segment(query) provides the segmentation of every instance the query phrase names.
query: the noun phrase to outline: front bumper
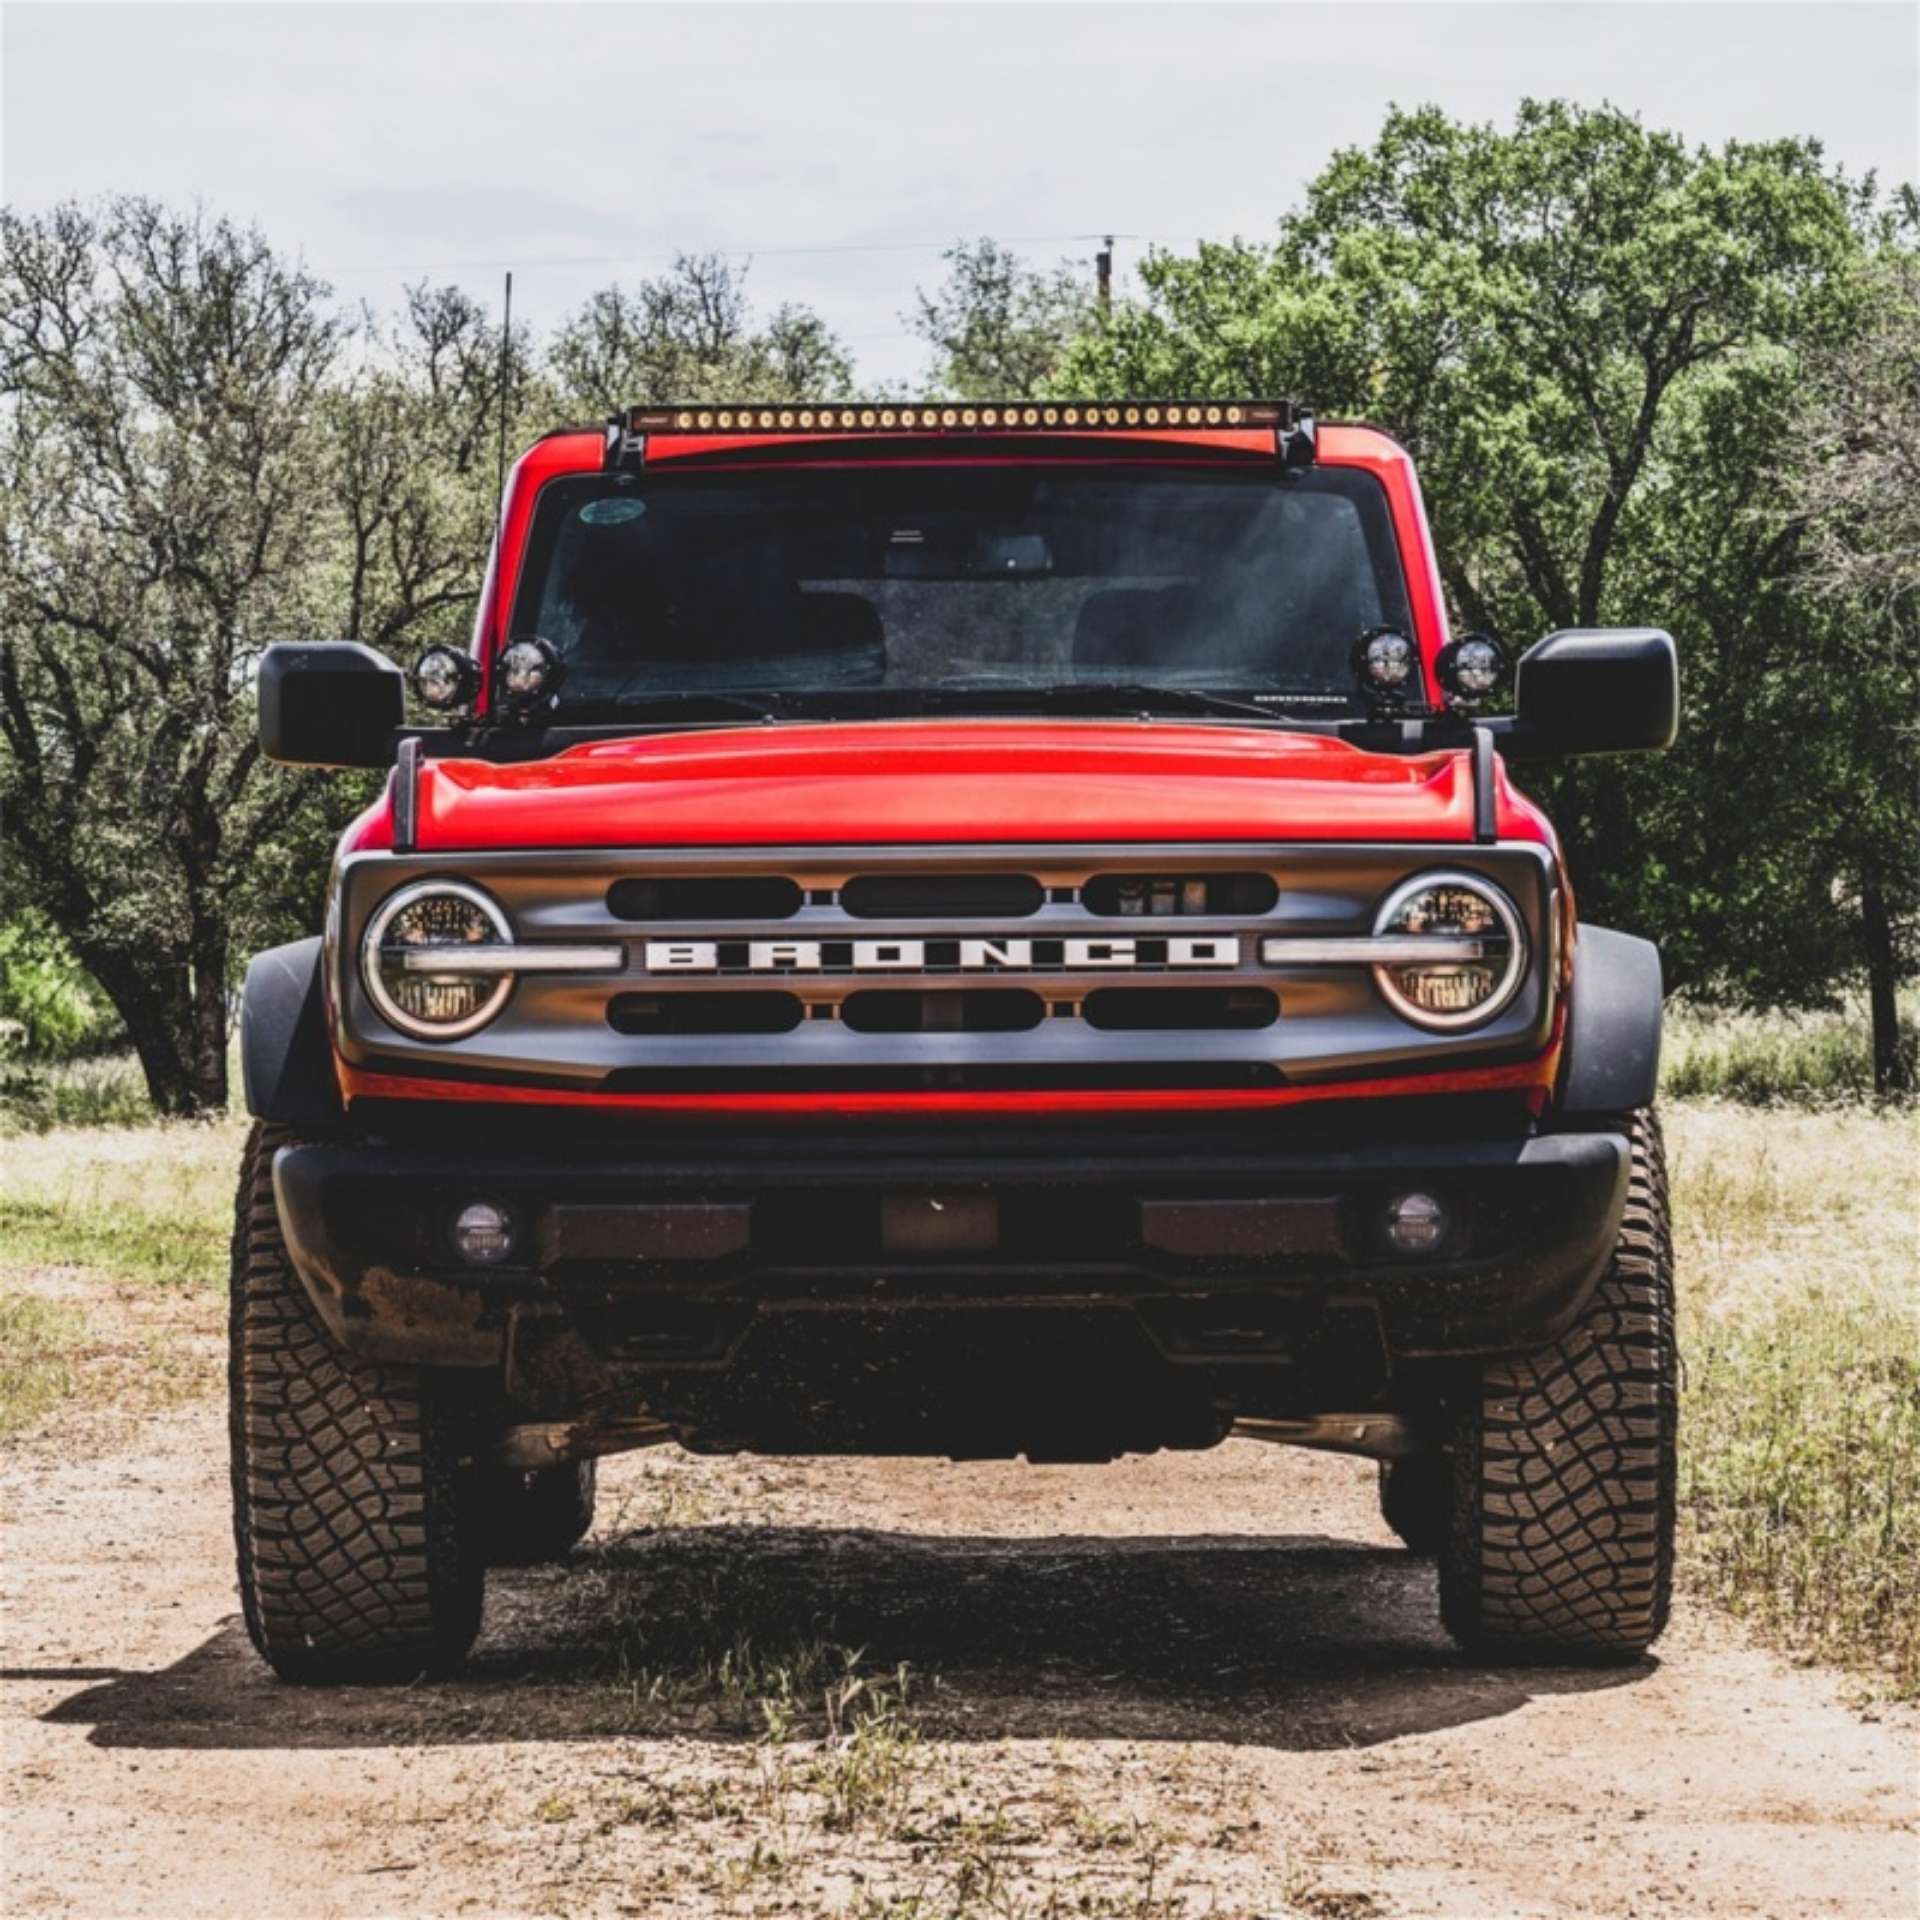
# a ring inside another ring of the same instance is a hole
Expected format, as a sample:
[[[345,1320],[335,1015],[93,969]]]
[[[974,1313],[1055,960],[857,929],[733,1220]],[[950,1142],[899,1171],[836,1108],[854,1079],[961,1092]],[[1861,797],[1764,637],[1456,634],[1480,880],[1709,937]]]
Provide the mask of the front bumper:
[[[699,1444],[801,1449],[965,1451],[938,1439],[952,1428],[1032,1423],[1033,1407],[1079,1395],[1097,1427],[1127,1402],[1151,1444],[1207,1444],[1237,1415],[1279,1415],[1382,1403],[1399,1368],[1542,1345],[1570,1323],[1608,1259],[1624,1201],[1629,1146],[1617,1133],[1442,1135],[1427,1118],[1427,1137],[1389,1140],[1149,1130],[975,1136],[683,1134],[594,1150],[564,1140],[466,1149],[401,1142],[303,1145],[280,1150],[273,1168],[279,1211],[294,1263],[337,1339],[366,1359],[499,1370],[518,1404],[554,1418],[637,1400]],[[1387,1200],[1412,1188],[1439,1195],[1453,1223],[1433,1256],[1396,1256],[1383,1236]],[[514,1252],[493,1268],[461,1264],[450,1223],[475,1199],[505,1208],[514,1223]],[[1031,1451],[996,1434],[981,1449]]]

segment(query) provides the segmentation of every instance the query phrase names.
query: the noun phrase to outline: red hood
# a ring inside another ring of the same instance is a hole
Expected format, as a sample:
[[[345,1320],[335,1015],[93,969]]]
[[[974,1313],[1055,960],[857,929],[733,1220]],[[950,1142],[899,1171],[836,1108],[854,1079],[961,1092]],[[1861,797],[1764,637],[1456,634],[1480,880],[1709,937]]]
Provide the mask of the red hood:
[[[503,766],[466,758],[429,762],[420,775],[418,846],[425,851],[636,846],[1203,841],[1251,840],[1469,842],[1473,836],[1473,778],[1468,754],[1455,749],[1408,757],[1373,753],[1324,737],[1215,726],[1103,722],[925,721],[771,726],[669,734],[582,746],[537,763]],[[1499,829],[1503,836],[1543,837],[1536,811],[1500,780]],[[362,845],[383,844],[385,820],[371,818]]]

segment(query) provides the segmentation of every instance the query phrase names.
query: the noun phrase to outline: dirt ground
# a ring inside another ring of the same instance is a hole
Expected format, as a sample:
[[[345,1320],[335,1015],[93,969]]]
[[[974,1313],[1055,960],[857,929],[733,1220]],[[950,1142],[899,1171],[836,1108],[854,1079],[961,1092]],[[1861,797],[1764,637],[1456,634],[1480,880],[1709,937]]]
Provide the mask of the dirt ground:
[[[5,1773],[0,1904],[9,1915],[230,1916],[802,1914],[929,1915],[1759,1915],[1910,1916],[1920,1910],[1919,1728],[1912,1714],[1849,1709],[1832,1680],[1743,1647],[1722,1621],[1687,1610],[1655,1659],[1623,1672],[1474,1670],[1439,1634],[1428,1565],[1393,1547],[1375,1515],[1370,1467],[1245,1443],[1097,1469],[823,1461],[701,1461],[667,1448],[607,1465],[596,1534],[569,1567],[493,1575],[486,1633],[463,1680],[329,1693],[278,1687],[253,1658],[234,1613],[220,1404],[199,1394],[116,1435],[104,1422],[27,1438],[0,1469],[0,1729]]]

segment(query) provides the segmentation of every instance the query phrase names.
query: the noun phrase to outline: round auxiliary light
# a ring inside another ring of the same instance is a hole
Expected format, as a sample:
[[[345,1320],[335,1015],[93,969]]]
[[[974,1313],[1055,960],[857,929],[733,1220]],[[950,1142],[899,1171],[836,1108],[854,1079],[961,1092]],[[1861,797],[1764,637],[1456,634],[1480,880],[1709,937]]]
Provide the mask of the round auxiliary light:
[[[1385,1213],[1386,1238],[1396,1252],[1408,1255],[1424,1255],[1436,1251],[1445,1239],[1450,1224],[1446,1209],[1436,1196],[1416,1191],[1396,1195],[1388,1202]]]
[[[1395,628],[1379,627],[1363,633],[1353,649],[1352,666],[1365,692],[1374,700],[1396,705],[1418,690],[1418,653],[1412,640]]]
[[[492,1266],[504,1261],[513,1251],[514,1237],[511,1216],[503,1209],[489,1202],[474,1202],[465,1207],[456,1218],[452,1231],[454,1243],[463,1260],[472,1265]]]
[[[474,1033],[497,1016],[513,991],[515,975],[462,965],[477,954],[512,943],[512,929],[503,911],[487,894],[461,881],[428,880],[399,888],[378,907],[367,925],[361,948],[361,977],[370,1001],[389,1025],[414,1038],[445,1042]]]
[[[1447,693],[1458,704],[1467,705],[1476,703],[1497,689],[1506,673],[1506,654],[1498,643],[1487,635],[1474,633],[1450,642],[1440,653],[1436,662],[1436,673]]]
[[[1501,889],[1482,877],[1461,872],[1432,872],[1410,879],[1389,895],[1375,918],[1375,936],[1437,938],[1455,945],[1458,956],[1385,963],[1373,967],[1375,983],[1388,1003],[1409,1022],[1435,1031],[1454,1031],[1484,1023],[1511,1003],[1524,978],[1527,953],[1525,931],[1516,907]]]
[[[532,637],[514,641],[500,654],[497,665],[498,691],[507,704],[522,709],[532,707],[556,691],[563,674],[563,665],[556,651],[545,640]]]
[[[450,710],[467,705],[478,690],[479,671],[471,656],[447,646],[436,645],[423,652],[415,666],[413,674],[415,691],[424,704],[436,710]]]

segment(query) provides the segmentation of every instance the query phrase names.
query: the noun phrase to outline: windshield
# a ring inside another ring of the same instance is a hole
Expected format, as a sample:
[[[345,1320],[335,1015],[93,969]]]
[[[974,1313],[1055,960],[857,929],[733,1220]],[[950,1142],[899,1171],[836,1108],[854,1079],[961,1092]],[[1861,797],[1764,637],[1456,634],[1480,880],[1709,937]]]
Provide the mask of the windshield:
[[[565,661],[559,711],[765,696],[777,711],[850,713],[1018,707],[1031,695],[1067,693],[1094,709],[1161,689],[1190,703],[1213,694],[1271,711],[1334,719],[1361,712],[1348,660],[1357,635],[1380,624],[1408,629],[1405,589],[1384,493],[1371,475],[1326,467],[1299,475],[1153,467],[883,466],[565,478],[542,489],[515,608],[513,638],[543,638]]]

